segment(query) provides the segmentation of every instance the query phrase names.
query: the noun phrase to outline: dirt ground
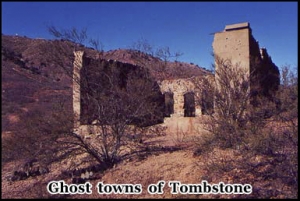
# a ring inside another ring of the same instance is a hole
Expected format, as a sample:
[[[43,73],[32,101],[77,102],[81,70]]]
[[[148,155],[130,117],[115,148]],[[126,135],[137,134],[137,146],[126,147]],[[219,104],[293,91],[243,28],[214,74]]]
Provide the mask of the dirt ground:
[[[224,166],[234,161],[239,164],[244,162],[243,156],[229,149],[227,150],[214,149],[207,154],[194,154],[197,147],[197,142],[203,136],[186,133],[175,133],[159,136],[153,139],[151,143],[159,147],[166,147],[160,151],[154,151],[150,152],[146,155],[136,155],[125,159],[111,168],[98,175],[97,179],[88,181],[92,184],[92,194],[56,195],[51,195],[47,190],[47,184],[52,181],[57,181],[63,170],[67,169],[70,165],[81,161],[84,156],[78,156],[76,161],[65,160],[58,163],[53,163],[50,167],[50,173],[40,176],[30,177],[24,180],[16,181],[12,182],[7,180],[18,166],[22,164],[22,161],[15,161],[2,164],[2,198],[78,198],[82,199],[86,198],[90,198],[94,199],[99,198],[237,198],[236,195],[228,195],[224,194],[220,195],[204,194],[172,194],[168,182],[173,181],[177,181],[183,184],[201,184],[202,180],[207,180],[211,184],[218,184],[220,181],[228,184],[233,184],[239,181],[253,185],[253,190],[259,191],[261,189],[272,189],[277,180],[265,180],[261,178],[256,178],[252,172],[243,172],[236,168],[226,170],[220,174],[213,175],[208,173]],[[97,186],[101,181],[105,187],[106,184],[141,186],[139,194],[99,194]],[[158,185],[161,181],[165,182],[162,194],[152,194],[148,192],[148,186],[154,184]],[[294,194],[287,186],[281,183],[277,184],[279,190],[277,198],[281,198],[280,192]],[[258,163],[263,159],[257,156],[252,161]],[[72,184],[71,179],[64,179],[65,184]],[[250,194],[248,198],[256,198]]]
[[[93,186],[92,189],[93,193],[90,195],[85,194],[81,195],[72,195],[66,196],[72,198],[98,198],[102,197],[111,198],[127,198],[131,197],[136,198],[164,198],[179,197],[169,193],[168,181],[179,181],[183,183],[200,183],[202,174],[201,171],[201,166],[198,158],[193,157],[193,142],[194,136],[180,133],[174,134],[175,133],[157,137],[151,140],[158,147],[175,147],[182,148],[179,150],[170,150],[154,152],[145,157],[135,156],[125,160],[104,172],[99,180],[94,180],[90,181]],[[14,161],[8,163],[2,164],[2,198],[27,198],[50,197],[50,194],[47,192],[46,187],[49,182],[54,180],[61,174],[61,170],[67,168],[71,161],[64,161],[52,164],[50,168],[50,173],[41,176],[31,177],[24,180],[16,181],[7,181],[17,167],[22,165],[22,161]],[[142,190],[141,194],[135,195],[113,194],[109,195],[102,195],[98,193],[96,186],[98,182],[102,182],[105,184],[142,184]],[[149,184],[156,184],[160,180],[166,181],[164,194],[158,195],[152,195],[148,193],[147,188]],[[65,182],[71,185],[71,180],[66,179]]]

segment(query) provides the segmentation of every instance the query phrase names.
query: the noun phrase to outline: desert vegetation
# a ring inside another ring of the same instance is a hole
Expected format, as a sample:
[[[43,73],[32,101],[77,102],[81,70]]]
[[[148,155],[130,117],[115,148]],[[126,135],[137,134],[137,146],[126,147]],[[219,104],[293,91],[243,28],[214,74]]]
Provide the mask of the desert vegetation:
[[[298,163],[297,159],[298,151],[298,84],[298,79],[293,72],[286,66],[281,68],[281,79],[282,83],[278,91],[271,97],[260,95],[253,96],[254,91],[258,89],[254,84],[250,85],[250,82],[242,68],[236,68],[230,62],[219,59],[215,59],[220,67],[216,72],[215,85],[203,88],[204,93],[214,94],[214,108],[212,112],[208,113],[208,118],[201,120],[205,129],[209,131],[210,135],[203,137],[196,143],[200,144],[194,153],[200,154],[207,159],[206,167],[207,173],[206,177],[210,179],[227,176],[232,183],[249,183],[253,184],[253,192],[250,197],[269,198],[273,198],[277,197],[284,198],[296,198],[298,195]],[[206,81],[208,85],[212,82]]]

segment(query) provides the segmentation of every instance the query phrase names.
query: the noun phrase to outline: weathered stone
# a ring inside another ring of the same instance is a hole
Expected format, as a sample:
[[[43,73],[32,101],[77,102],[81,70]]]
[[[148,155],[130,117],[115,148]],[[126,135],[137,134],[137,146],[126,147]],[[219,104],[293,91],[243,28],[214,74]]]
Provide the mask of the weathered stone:
[[[219,63],[216,59],[222,60],[226,62],[230,62],[232,67],[237,68],[243,69],[246,76],[250,77],[251,94],[258,94],[266,96],[271,97],[278,88],[280,83],[280,79],[278,67],[273,63],[265,48],[259,48],[259,45],[252,35],[252,31],[248,22],[244,23],[227,25],[226,26],[224,31],[215,33],[214,37],[213,46],[214,53],[215,57],[216,73],[219,67]]]
[[[259,45],[252,35],[252,31],[248,22],[245,23],[226,25],[225,30],[221,32],[217,32],[214,36],[213,47],[215,59],[219,58],[229,62],[233,67],[243,69],[244,75],[250,79],[251,92],[253,95],[256,89],[258,94],[268,96],[272,96],[279,86],[279,72],[278,68],[272,61],[265,48],[259,48]],[[167,126],[167,131],[173,133],[198,133],[202,126],[192,117],[199,117],[213,112],[213,94],[209,94],[205,93],[205,84],[212,84],[217,85],[213,76],[206,76],[206,82],[200,77],[194,77],[186,79],[182,79],[164,80],[159,83],[160,92],[165,95],[163,98],[165,102],[163,114],[165,115],[163,126]],[[97,61],[89,58],[85,58],[83,52],[75,52],[73,92],[73,102],[75,121],[74,128],[74,132],[83,134],[97,133],[98,127],[92,123],[97,123],[92,113],[84,108],[81,108],[86,104],[81,104],[81,101],[84,100],[80,87],[80,71],[84,66],[88,66]],[[109,65],[119,68],[121,66],[126,67],[126,69],[139,70],[138,66],[124,63],[114,60],[101,60],[104,70]],[[83,114],[90,115],[91,120],[85,125],[80,121]],[[120,75],[126,77],[126,73],[124,69],[118,71]],[[120,79],[120,86],[126,85],[126,79]],[[216,62],[216,72],[219,70],[218,62]],[[258,83],[259,86],[254,88],[253,86]]]

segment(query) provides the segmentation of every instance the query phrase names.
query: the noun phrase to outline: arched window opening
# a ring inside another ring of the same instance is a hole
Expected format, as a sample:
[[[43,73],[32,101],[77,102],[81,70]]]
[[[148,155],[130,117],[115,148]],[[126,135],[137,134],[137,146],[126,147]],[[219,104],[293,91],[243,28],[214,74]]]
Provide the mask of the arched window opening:
[[[174,112],[174,97],[173,93],[169,92],[166,92],[164,95],[165,104],[164,115],[166,117],[171,117],[171,114],[175,113]]]
[[[195,101],[194,94],[193,92],[189,92],[185,94],[184,95],[184,117],[195,117]]]

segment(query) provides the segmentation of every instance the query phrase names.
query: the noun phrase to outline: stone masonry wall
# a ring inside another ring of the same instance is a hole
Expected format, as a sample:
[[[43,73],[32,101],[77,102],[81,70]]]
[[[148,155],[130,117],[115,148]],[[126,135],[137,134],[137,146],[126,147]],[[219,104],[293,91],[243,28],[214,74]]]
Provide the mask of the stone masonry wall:
[[[187,79],[175,79],[173,80],[165,80],[160,83],[160,89],[163,94],[167,92],[170,92],[174,94],[174,114],[171,116],[184,116],[184,94],[188,93],[189,92],[194,92],[196,97],[199,93],[196,89],[195,85],[191,80]],[[201,111],[200,107],[197,103],[196,105],[195,110],[196,116],[201,115]]]
[[[243,23],[228,25],[225,27],[224,31],[215,33],[214,37],[213,46],[214,53],[215,57],[216,71],[217,73],[219,66],[218,59],[225,61],[230,61],[232,66],[235,68],[239,68],[244,70],[246,76],[250,76],[250,85],[252,94],[258,94],[266,96],[271,96],[277,90],[280,83],[279,71],[277,66],[273,63],[265,48],[260,48],[258,43],[252,35],[252,31],[248,22]]]

